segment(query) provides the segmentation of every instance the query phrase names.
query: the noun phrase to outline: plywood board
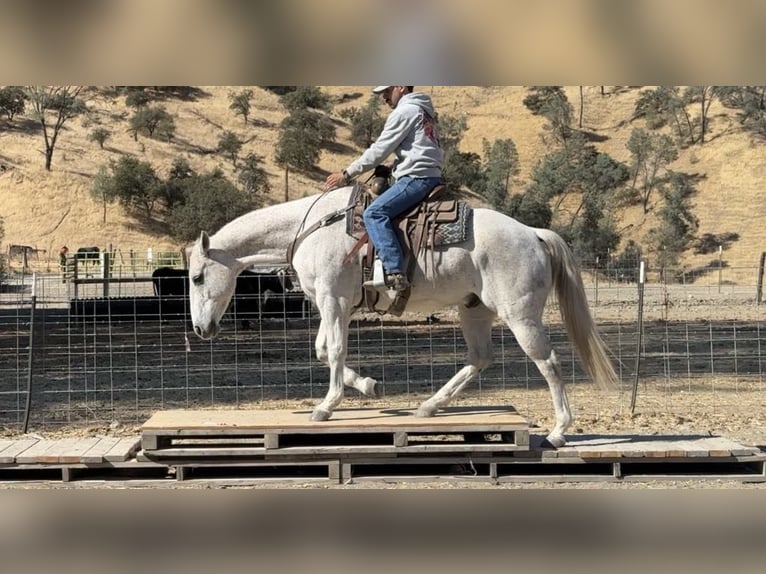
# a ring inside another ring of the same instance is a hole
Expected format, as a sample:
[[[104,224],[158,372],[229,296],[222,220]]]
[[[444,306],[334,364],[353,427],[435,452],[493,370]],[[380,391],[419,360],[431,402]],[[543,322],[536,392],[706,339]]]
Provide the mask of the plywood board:
[[[98,438],[90,437],[88,438],[66,438],[55,441],[55,444],[49,448],[41,455],[37,457],[37,462],[47,464],[68,463],[66,464],[78,463],[82,454],[90,449],[94,444],[98,442]]]
[[[0,464],[14,464],[18,455],[32,447],[39,442],[40,439],[34,438],[22,438],[15,441],[0,452]]]
[[[105,455],[120,441],[120,437],[99,437],[92,447],[85,452],[80,457],[80,462],[88,464],[96,464],[105,462]]]
[[[635,458],[658,459],[691,458],[720,458],[760,454],[759,448],[746,446],[724,437],[693,435],[649,435],[621,435],[617,436],[601,435],[576,435],[569,438],[567,445],[556,450],[545,450],[542,458],[580,458],[584,459],[611,458]],[[533,450],[539,443],[542,437],[533,437]]]
[[[311,410],[169,410],[157,412],[142,425],[142,432],[153,431],[171,432],[175,430],[214,431],[218,434],[225,432],[249,431],[330,432],[357,430],[364,432],[387,431],[394,429],[406,429],[419,432],[444,432],[446,428],[456,432],[466,429],[480,428],[488,432],[528,428],[528,421],[511,407],[451,407],[430,418],[416,417],[414,409],[337,409],[330,420],[322,422],[309,421]]]

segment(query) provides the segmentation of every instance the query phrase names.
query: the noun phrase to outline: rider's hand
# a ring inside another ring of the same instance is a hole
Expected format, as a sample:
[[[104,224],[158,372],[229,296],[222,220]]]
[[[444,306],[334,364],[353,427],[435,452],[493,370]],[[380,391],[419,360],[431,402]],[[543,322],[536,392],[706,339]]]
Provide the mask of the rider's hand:
[[[347,178],[343,172],[335,172],[328,175],[324,187],[324,191],[326,191],[349,184]]]

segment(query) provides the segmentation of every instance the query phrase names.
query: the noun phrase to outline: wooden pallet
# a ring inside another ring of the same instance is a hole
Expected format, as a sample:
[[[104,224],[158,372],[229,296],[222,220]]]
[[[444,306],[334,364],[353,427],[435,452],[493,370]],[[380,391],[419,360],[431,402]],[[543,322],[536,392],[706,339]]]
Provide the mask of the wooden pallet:
[[[752,482],[766,482],[766,454],[756,447],[743,445],[726,437],[694,435],[647,436],[639,435],[572,435],[567,446],[557,449],[543,446],[544,436],[531,435],[529,450],[487,456],[480,453],[466,457],[436,458],[415,457],[401,458],[366,458],[361,456],[343,461],[341,475],[345,481],[361,481],[428,480],[449,478],[487,480],[494,482],[630,481],[702,479],[734,479]]]
[[[542,435],[530,434],[526,421],[510,407],[455,408],[430,419],[414,418],[412,410],[339,410],[330,422],[310,423],[307,411],[162,411],[143,424],[141,437],[100,437],[52,440],[26,436],[15,439],[0,439],[0,480],[71,480],[75,478],[234,479],[274,481],[315,480],[340,482],[371,481],[474,480],[491,482],[584,481],[622,481],[734,479],[750,482],[766,482],[766,452],[723,437],[695,435],[570,435],[568,445],[559,449],[545,448]]]
[[[151,461],[175,467],[178,478],[197,477],[202,469],[250,469],[250,477],[294,478],[304,476],[320,467],[319,477],[342,482],[365,480],[393,481],[406,480],[488,480],[492,482],[521,481],[610,481],[661,478],[729,478],[766,481],[764,456],[759,449],[720,437],[690,435],[654,436],[628,435],[572,435],[567,446],[557,449],[543,447],[543,436],[530,435],[527,422],[510,407],[452,408],[431,419],[414,418],[412,410],[339,410],[329,422],[313,423],[308,420],[309,411],[163,411],[153,416],[142,427],[143,448],[137,460]]]
[[[259,458],[343,456],[353,454],[375,455],[379,456],[436,453],[482,452],[488,453],[521,451],[529,448],[528,422],[511,407],[454,407],[432,418],[416,418],[412,410],[357,409],[336,411],[331,420],[323,422],[309,422],[309,411],[241,410],[214,411],[208,410],[175,410],[156,413],[141,428],[143,455],[154,460],[171,460],[223,458],[255,459]]]
[[[56,476],[60,473],[61,479],[65,481],[72,480],[74,473],[96,469],[107,469],[119,467],[136,467],[135,453],[140,449],[140,437],[101,437],[50,439],[45,439],[34,437],[0,440],[0,478],[19,478],[25,476]]]
[[[396,482],[456,480],[487,481],[495,484],[513,482],[644,482],[667,480],[738,480],[744,482],[766,482],[765,460],[763,456],[752,455],[747,457],[725,457],[717,460],[705,459],[694,461],[687,459],[668,460],[654,459],[650,462],[627,459],[620,462],[610,461],[551,459],[521,459],[514,457],[504,460],[479,456],[475,457],[370,459],[356,458],[341,462],[341,479],[344,483],[363,482]]]
[[[168,467],[169,476],[174,475],[177,480],[201,479],[206,480],[233,479],[237,478],[265,482],[285,482],[298,481],[302,482],[323,481],[341,482],[341,460],[323,457],[315,458],[282,458],[274,460],[263,457],[245,457],[179,458],[180,459],[158,458],[147,454],[143,451],[139,451],[136,456],[136,461],[140,464]]]

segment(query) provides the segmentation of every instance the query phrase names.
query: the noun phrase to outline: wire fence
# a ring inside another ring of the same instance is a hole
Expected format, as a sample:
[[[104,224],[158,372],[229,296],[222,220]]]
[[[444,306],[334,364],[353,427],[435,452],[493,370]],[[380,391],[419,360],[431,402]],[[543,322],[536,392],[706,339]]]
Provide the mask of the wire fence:
[[[238,300],[225,315],[222,334],[213,341],[200,341],[191,331],[187,300],[182,294],[158,295],[150,264],[140,270],[115,264],[106,275],[95,265],[87,270],[79,269],[76,283],[69,272],[10,275],[2,284],[0,296],[0,426],[16,431],[27,426],[46,429],[76,425],[140,424],[157,409],[251,405],[304,400],[307,410],[326,393],[329,369],[315,358],[314,345],[319,319],[298,288],[277,294],[260,289]],[[650,275],[644,289],[640,339],[635,268],[586,271],[586,289],[594,316],[611,351],[621,380],[620,392],[628,393],[637,378],[642,381],[641,393],[659,393],[672,403],[674,393],[714,389],[724,404],[745,388],[764,397],[766,330],[758,269],[723,269],[720,281],[684,283],[677,272]],[[402,397],[416,404],[447,381],[462,366],[466,350],[454,309],[434,315],[394,317],[360,314],[351,323],[348,366],[379,381],[382,398]],[[517,345],[512,333],[498,322],[492,332],[496,360],[466,392],[479,397],[499,392],[512,393],[516,401],[548,385]],[[559,319],[555,300],[545,310],[549,333],[567,381],[576,384],[586,380]],[[754,278],[751,283],[727,280],[727,272]]]

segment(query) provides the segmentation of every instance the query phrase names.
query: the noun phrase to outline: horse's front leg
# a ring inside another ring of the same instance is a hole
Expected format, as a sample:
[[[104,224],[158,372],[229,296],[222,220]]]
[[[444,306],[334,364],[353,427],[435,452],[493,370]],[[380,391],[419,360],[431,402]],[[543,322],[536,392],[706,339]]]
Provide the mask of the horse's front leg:
[[[363,377],[354,370],[347,366],[344,366],[343,373],[343,383],[345,387],[355,388],[364,395],[370,397],[377,397],[377,382],[374,378],[368,377]],[[324,364],[329,366],[327,338],[325,330],[326,321],[320,321],[319,327],[316,340],[316,353],[318,360]]]
[[[321,403],[314,408],[311,417],[311,421],[323,421],[328,420],[343,398],[345,366],[348,342],[348,330],[350,315],[348,302],[341,298],[337,299],[326,296],[323,301],[318,305],[321,316],[325,341],[326,361],[330,370],[329,387],[327,395]]]

